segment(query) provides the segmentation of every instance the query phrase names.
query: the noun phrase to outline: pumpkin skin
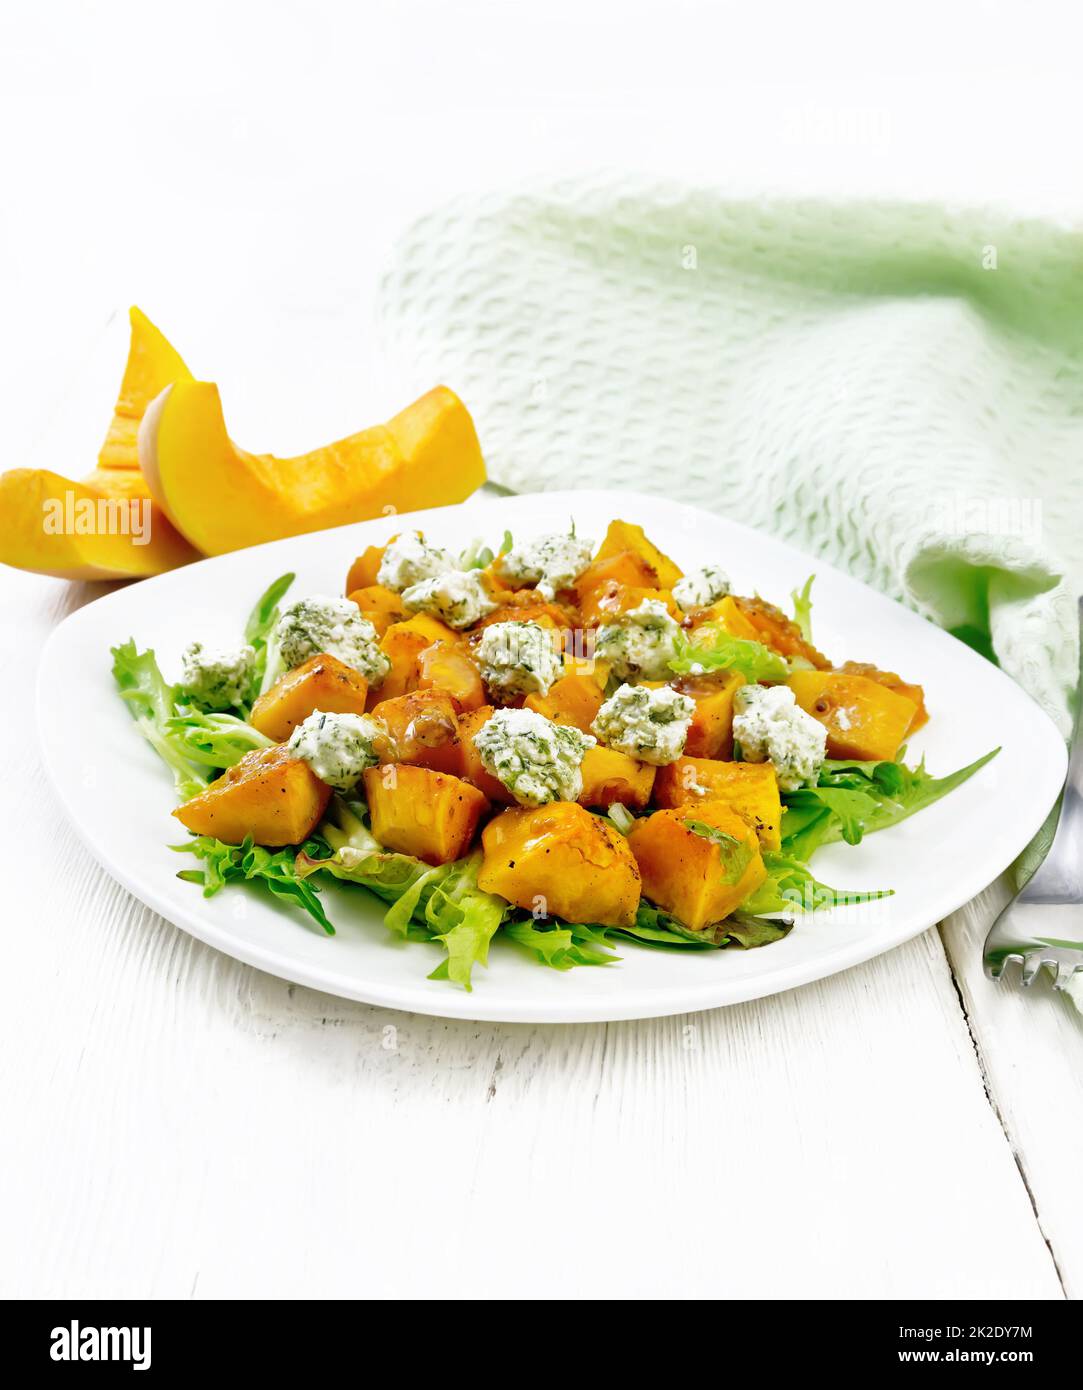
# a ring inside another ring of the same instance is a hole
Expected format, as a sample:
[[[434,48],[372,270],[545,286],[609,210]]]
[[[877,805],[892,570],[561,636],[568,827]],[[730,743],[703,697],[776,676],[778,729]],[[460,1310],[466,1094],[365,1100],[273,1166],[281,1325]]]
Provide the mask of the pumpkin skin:
[[[477,881],[482,889],[505,897],[516,906],[541,915],[555,915],[568,921],[627,927],[634,923],[640,896],[640,878],[634,857],[624,836],[606,822],[573,802],[554,802],[541,807],[508,810],[495,817],[482,832],[484,859]]]
[[[172,812],[193,834],[213,836],[227,844],[239,844],[249,835],[257,845],[276,847],[302,843],[321,821],[332,791],[304,762],[291,756],[284,743],[249,753],[201,793]]]
[[[637,821],[627,838],[638,863],[644,895],[693,931],[700,931],[724,919],[767,877],[755,832],[726,804],[715,800],[698,803],[693,814],[690,807],[656,811],[651,817]],[[727,884],[721,846],[685,826],[685,820],[699,820],[739,841],[749,853],[749,860],[736,883]]]
[[[268,690],[258,697],[252,708],[249,722],[262,733],[277,742],[285,742],[298,725],[314,712],[364,714],[366,706],[369,685],[364,677],[332,655],[324,653],[314,656],[284,675]]]
[[[846,675],[830,671],[797,671],[787,681],[798,705],[827,728],[827,753],[832,759],[893,760],[914,719],[916,707],[912,701],[882,684],[863,676]]]
[[[146,410],[139,428],[139,463],[152,495],[182,535],[206,554],[219,554],[262,542],[379,516],[409,496],[411,507],[426,508],[462,501],[485,481],[486,472],[473,422],[464,404],[445,386],[435,388],[387,422],[291,459],[249,453],[233,443],[227,432],[217,386],[187,379],[167,387]]]
[[[648,804],[655,781],[656,768],[619,751],[601,746],[593,746],[585,752],[581,766],[583,790],[578,799],[580,805],[604,810],[618,803],[634,810],[642,810]]]
[[[412,855],[434,866],[461,858],[468,850],[474,838],[479,821],[490,805],[477,788],[459,778],[424,767],[398,763],[367,769],[363,775],[372,833],[381,844],[400,853]]]
[[[706,801],[722,802],[729,807],[756,832],[763,849],[778,850],[781,846],[782,807],[777,779],[772,765],[715,760],[685,756],[658,770],[653,791],[655,804],[664,809],[683,807],[693,808]],[[691,808],[686,814],[696,814]]]

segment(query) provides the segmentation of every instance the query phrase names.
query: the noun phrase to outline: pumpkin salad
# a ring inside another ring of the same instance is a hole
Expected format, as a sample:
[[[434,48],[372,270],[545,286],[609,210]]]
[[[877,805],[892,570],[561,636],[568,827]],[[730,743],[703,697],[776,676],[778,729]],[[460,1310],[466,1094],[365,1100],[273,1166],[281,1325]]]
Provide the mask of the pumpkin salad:
[[[597,548],[574,533],[504,541],[497,554],[475,542],[457,556],[410,531],[366,551],[350,566],[342,595],[310,595],[286,601],[295,576],[285,574],[259,599],[236,647],[190,643],[176,684],[167,683],[152,652],[130,641],[113,649],[113,676],[138,728],[172,771],[179,804],[173,813],[193,838],[175,847],[199,861],[179,874],[212,895],[228,883],[255,883],[334,933],[319,891],[332,878],[383,899],[388,929],[444,951],[432,976],[466,987],[498,931],[554,969],[612,963],[620,940],[679,950],[760,947],[782,939],[801,915],[885,896],[891,891],[847,893],[820,883],[808,865],[818,847],[886,828],[939,799],[975,773],[996,751],[943,778],[903,762],[905,740],[928,719],[922,686],[865,663],[834,664],[812,643],[810,582],[792,597],[793,617],[758,597],[740,597],[718,563],[684,573],[634,525],[617,520]]]

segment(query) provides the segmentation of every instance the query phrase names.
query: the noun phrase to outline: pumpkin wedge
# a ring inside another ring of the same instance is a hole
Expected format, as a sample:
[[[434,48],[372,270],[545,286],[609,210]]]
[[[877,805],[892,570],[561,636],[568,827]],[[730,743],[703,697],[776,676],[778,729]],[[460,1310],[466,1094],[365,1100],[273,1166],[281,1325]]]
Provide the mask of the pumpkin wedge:
[[[217,386],[209,382],[181,381],[165,390],[147,410],[139,431],[139,462],[151,492],[181,533],[207,554],[219,554],[266,541],[374,517],[409,502],[410,507],[433,507],[462,501],[486,480],[485,468],[472,418],[458,397],[446,387],[437,387],[387,422],[293,459],[254,454],[237,447],[228,436]]]
[[[0,476],[0,561],[16,568],[76,580],[141,579],[198,559],[198,552],[178,533],[152,498],[139,470],[136,443],[138,425],[148,404],[169,384],[191,376],[179,354],[140,310],[130,309],[131,330],[129,352],[112,419],[94,471],[80,483],[46,469],[14,469]]]

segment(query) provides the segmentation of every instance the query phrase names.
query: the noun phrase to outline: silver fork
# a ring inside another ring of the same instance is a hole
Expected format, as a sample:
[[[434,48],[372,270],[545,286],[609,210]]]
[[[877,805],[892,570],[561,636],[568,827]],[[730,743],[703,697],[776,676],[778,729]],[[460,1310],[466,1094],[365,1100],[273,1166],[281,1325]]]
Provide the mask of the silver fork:
[[[985,972],[990,978],[999,979],[1009,959],[1022,961],[1021,984],[1029,987],[1043,966],[1050,967],[1056,989],[1064,989],[1076,970],[1083,969],[1083,597],[1079,606],[1081,638],[1081,669],[1080,694],[1059,821],[1051,847],[1037,871],[1011,903],[1001,912],[987,936],[983,956]]]

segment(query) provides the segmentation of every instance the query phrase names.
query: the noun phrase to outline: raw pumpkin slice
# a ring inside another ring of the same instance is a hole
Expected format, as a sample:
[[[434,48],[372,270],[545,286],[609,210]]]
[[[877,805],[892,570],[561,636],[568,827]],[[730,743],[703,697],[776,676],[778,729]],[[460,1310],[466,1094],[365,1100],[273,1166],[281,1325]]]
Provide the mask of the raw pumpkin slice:
[[[15,469],[0,476],[0,562],[24,570],[71,580],[135,579],[153,576],[200,557],[150,500],[139,474],[116,469],[113,477],[98,469],[85,484],[46,470]]]
[[[153,502],[138,468],[136,438],[139,421],[147,404],[171,382],[191,376],[182,359],[147,317],[134,307],[130,311],[131,334],[128,358],[111,423],[94,471],[81,483],[48,470],[14,469],[0,476],[0,562],[22,569],[73,580],[99,580],[147,577],[174,568],[199,557]]]
[[[188,380],[172,385],[149,406],[139,432],[139,460],[151,493],[189,541],[207,554],[217,554],[275,539],[378,516],[394,510],[433,507],[462,501],[485,481],[485,469],[473,421],[459,398],[446,387],[437,387],[387,422],[302,456],[283,458],[249,453],[235,445],[227,434],[218,388],[214,384]]]

